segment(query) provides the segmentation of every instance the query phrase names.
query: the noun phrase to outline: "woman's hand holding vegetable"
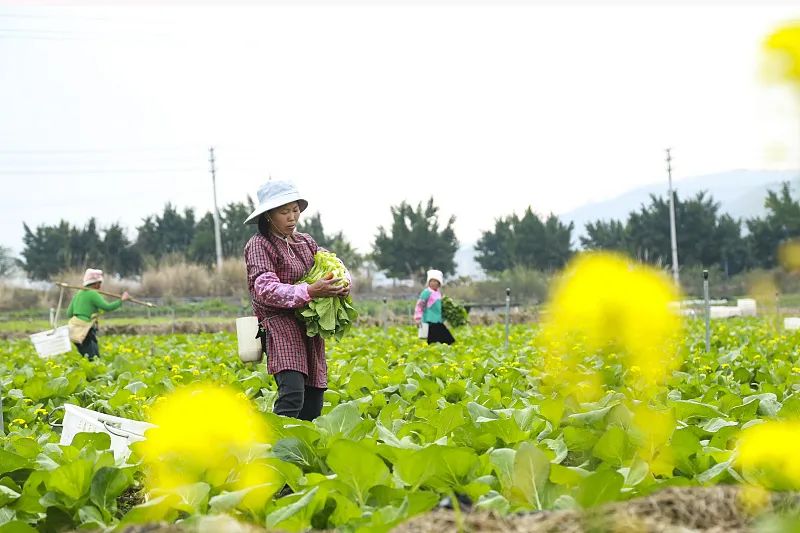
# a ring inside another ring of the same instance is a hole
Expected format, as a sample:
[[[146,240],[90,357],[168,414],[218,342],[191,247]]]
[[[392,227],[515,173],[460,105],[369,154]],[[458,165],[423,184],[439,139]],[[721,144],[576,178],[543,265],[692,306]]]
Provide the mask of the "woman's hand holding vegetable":
[[[350,287],[348,283],[343,286],[339,285],[342,281],[342,278],[335,278],[330,274],[325,278],[321,279],[308,286],[308,290],[309,296],[313,299],[327,297],[344,297],[348,296],[350,292]]]

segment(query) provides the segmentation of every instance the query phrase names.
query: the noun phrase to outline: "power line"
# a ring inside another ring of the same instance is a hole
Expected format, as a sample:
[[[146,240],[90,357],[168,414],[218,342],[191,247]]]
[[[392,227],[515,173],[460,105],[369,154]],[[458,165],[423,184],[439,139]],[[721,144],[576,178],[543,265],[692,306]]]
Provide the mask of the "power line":
[[[45,154],[62,154],[101,153],[115,154],[116,153],[132,153],[162,151],[197,150],[206,148],[199,145],[196,146],[187,145],[183,146],[144,147],[140,148],[112,149],[22,149],[0,150],[0,154],[30,154],[34,155]]]
[[[0,170],[0,174],[7,175],[20,175],[43,174],[51,175],[72,174],[107,174],[152,173],[181,172],[205,172],[205,169],[187,168],[168,168],[166,169],[116,169],[102,170],[98,169],[76,170],[46,170],[48,169],[32,170],[27,169],[21,170]]]

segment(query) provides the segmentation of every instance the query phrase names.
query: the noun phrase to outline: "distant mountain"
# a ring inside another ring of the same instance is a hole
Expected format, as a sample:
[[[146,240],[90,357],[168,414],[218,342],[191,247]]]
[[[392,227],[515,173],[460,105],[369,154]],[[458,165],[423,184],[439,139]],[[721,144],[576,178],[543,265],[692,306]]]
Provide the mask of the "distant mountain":
[[[673,185],[681,199],[696,195],[699,191],[707,191],[721,206],[721,210],[736,218],[750,218],[763,215],[764,211],[763,202],[768,190],[778,189],[783,181],[790,181],[795,188],[800,184],[800,171],[735,170],[726,172],[674,180]],[[666,181],[662,184],[653,184],[637,188],[610,200],[588,204],[558,216],[565,222],[572,221],[575,225],[574,237],[575,244],[579,244],[579,237],[585,234],[585,224],[601,219],[626,220],[629,212],[639,209],[641,205],[649,203],[651,194],[667,196],[667,185]]]

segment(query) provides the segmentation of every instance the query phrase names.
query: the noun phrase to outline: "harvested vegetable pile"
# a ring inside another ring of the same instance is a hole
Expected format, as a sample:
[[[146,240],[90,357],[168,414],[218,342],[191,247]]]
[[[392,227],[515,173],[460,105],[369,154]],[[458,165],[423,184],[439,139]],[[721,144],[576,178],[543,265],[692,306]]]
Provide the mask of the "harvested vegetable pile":
[[[334,336],[338,341],[344,336],[358,317],[358,313],[352,304],[352,297],[326,297],[313,299],[305,306],[297,310],[297,317],[305,324],[308,337],[319,335],[326,339]],[[341,278],[340,286],[349,285],[346,266],[332,252],[320,250],[315,255],[313,268],[297,282],[312,284],[321,279]]]

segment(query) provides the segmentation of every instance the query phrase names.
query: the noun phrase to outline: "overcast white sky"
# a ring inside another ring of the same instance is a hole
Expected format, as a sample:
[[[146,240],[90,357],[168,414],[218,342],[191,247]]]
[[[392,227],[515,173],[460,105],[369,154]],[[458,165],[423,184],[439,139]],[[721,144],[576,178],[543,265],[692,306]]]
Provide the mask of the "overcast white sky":
[[[133,230],[143,216],[159,212],[167,201],[204,212],[212,207],[207,147],[217,148],[219,205],[251,196],[267,177],[295,179],[329,230],[343,230],[362,252],[369,248],[378,226],[390,223],[389,206],[407,200],[415,203],[433,194],[445,217],[455,214],[460,241],[470,244],[498,218],[531,205],[538,213],[564,212],[588,202],[612,197],[639,185],[665,180],[663,148],[672,146],[676,179],[738,168],[797,168],[800,161],[800,112],[786,89],[766,87],[758,78],[762,38],[779,23],[800,17],[800,6],[707,3],[702,7],[672,6],[671,1],[638,7],[621,3],[590,6],[586,4],[454,3],[406,6],[391,1],[372,7],[359,3],[219,7],[0,7],[0,235],[0,243],[21,252],[22,221],[34,226],[63,219],[82,224],[92,215],[104,226],[117,220]]]

